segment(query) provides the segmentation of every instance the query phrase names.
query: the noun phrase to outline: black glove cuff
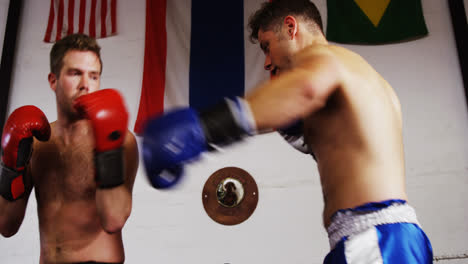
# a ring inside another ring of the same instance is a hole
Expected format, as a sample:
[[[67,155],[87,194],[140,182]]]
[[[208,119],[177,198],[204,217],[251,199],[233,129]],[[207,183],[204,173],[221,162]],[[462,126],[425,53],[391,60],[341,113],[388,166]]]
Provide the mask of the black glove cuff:
[[[208,143],[221,146],[230,144],[241,139],[242,136],[246,134],[243,128],[240,127],[236,121],[234,116],[227,102],[223,101],[221,104],[216,105],[212,108],[207,110],[200,113],[200,118],[206,139]]]
[[[0,167],[0,195],[9,201],[13,201],[18,199],[22,197],[22,196],[18,197],[14,200],[11,190],[11,185],[13,180],[21,175],[23,175],[19,172],[6,167],[1,162]]]
[[[96,180],[99,188],[112,188],[120,185],[124,183],[124,175],[123,152],[123,148],[121,147],[117,149],[99,153],[96,153],[94,158],[96,174]]]

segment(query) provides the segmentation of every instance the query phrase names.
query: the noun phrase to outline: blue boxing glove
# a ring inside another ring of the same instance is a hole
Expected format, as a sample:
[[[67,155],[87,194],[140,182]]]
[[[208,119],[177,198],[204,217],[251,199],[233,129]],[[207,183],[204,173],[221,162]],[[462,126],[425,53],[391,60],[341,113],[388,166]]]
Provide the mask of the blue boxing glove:
[[[244,100],[239,97],[233,100],[227,99],[213,108],[200,113],[191,108],[178,109],[167,113],[153,119],[149,120],[145,128],[143,138],[143,157],[147,175],[153,187],[158,188],[169,188],[178,182],[184,173],[184,164],[198,158],[202,152],[212,149],[211,145],[223,146],[242,139],[242,137],[250,134],[254,134],[255,130],[255,126],[250,112],[248,106]]]
[[[166,188],[175,184],[183,174],[183,169],[182,162],[190,160],[197,157],[201,153],[207,150],[206,140],[197,114],[193,109],[187,108],[188,109],[177,110],[164,115],[158,118],[149,121],[144,131],[143,144],[143,155],[146,171],[152,185],[156,188]]]

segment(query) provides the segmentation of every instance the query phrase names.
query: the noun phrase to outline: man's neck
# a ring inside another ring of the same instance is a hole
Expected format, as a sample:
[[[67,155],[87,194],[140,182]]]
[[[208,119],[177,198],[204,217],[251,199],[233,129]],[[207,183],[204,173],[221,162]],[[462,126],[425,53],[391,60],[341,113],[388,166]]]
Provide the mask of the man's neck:
[[[59,114],[56,124],[56,131],[57,135],[66,146],[72,143],[77,139],[81,138],[82,136],[90,133],[90,126],[89,122],[85,119],[74,119],[74,120],[67,118],[61,117]]]
[[[328,44],[328,42],[324,36],[320,34],[317,33],[309,35],[309,37],[306,41],[306,45],[304,46],[315,45],[324,45]]]

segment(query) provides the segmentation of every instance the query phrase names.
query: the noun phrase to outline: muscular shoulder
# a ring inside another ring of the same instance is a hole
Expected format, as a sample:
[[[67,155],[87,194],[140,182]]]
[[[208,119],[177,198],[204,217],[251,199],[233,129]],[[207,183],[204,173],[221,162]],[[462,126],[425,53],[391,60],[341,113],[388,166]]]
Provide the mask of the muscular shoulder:
[[[338,46],[330,45],[323,46],[311,47],[311,54],[326,54],[326,56],[332,57],[338,62],[341,73],[343,87],[342,87],[345,94],[349,89],[352,93],[362,95],[370,90],[374,93],[381,91],[390,99],[395,109],[401,113],[401,109],[399,101],[391,85],[376,71],[374,67],[367,62],[362,56],[348,49]]]
[[[308,46],[295,54],[292,61],[294,69],[302,69],[316,76],[318,76],[322,79],[329,79],[336,80],[333,82],[340,85],[345,83],[352,64],[361,64],[365,62],[360,56],[350,51],[340,47],[327,44],[314,44]]]
[[[328,45],[314,44],[315,45],[310,45],[300,51],[294,55],[293,60],[293,68],[307,68],[317,64],[317,62],[321,63],[328,62],[332,62],[337,59],[336,55],[334,53],[332,48]]]
[[[334,67],[334,70],[342,73],[351,72],[357,73],[356,70],[366,71],[373,70],[371,66],[358,54],[348,49],[334,45],[324,44],[315,44],[309,46],[297,53],[293,60],[294,66],[299,67],[310,67],[315,65],[319,65],[319,67]]]

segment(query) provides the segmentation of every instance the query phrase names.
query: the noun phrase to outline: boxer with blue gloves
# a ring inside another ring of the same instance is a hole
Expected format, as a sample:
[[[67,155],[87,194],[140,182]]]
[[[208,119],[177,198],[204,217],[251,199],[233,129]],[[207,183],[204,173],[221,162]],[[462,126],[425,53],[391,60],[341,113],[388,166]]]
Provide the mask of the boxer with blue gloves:
[[[267,131],[289,126],[301,120],[302,125],[284,130],[290,134],[285,138],[303,151],[314,153],[316,160],[324,199],[323,222],[329,236],[330,252],[325,259],[324,263],[432,263],[432,245],[419,224],[414,208],[409,205],[406,191],[401,107],[397,96],[390,84],[370,65],[359,55],[347,49],[329,44],[323,33],[321,18],[316,6],[308,0],[275,0],[266,2],[250,18],[251,39],[258,42],[265,55],[264,68],[276,77],[259,86],[246,96],[244,104],[249,111],[240,111],[241,115],[235,109],[225,105],[222,111],[214,109],[209,112],[209,118],[190,109],[169,113],[149,122],[144,139],[145,164],[148,168],[149,177],[157,180],[155,185],[160,184],[161,171],[172,171],[179,175],[183,164],[195,158],[212,143],[228,143],[247,135],[250,130],[243,125],[245,120],[254,120],[250,123],[258,131]],[[213,135],[221,136],[214,141]]]

